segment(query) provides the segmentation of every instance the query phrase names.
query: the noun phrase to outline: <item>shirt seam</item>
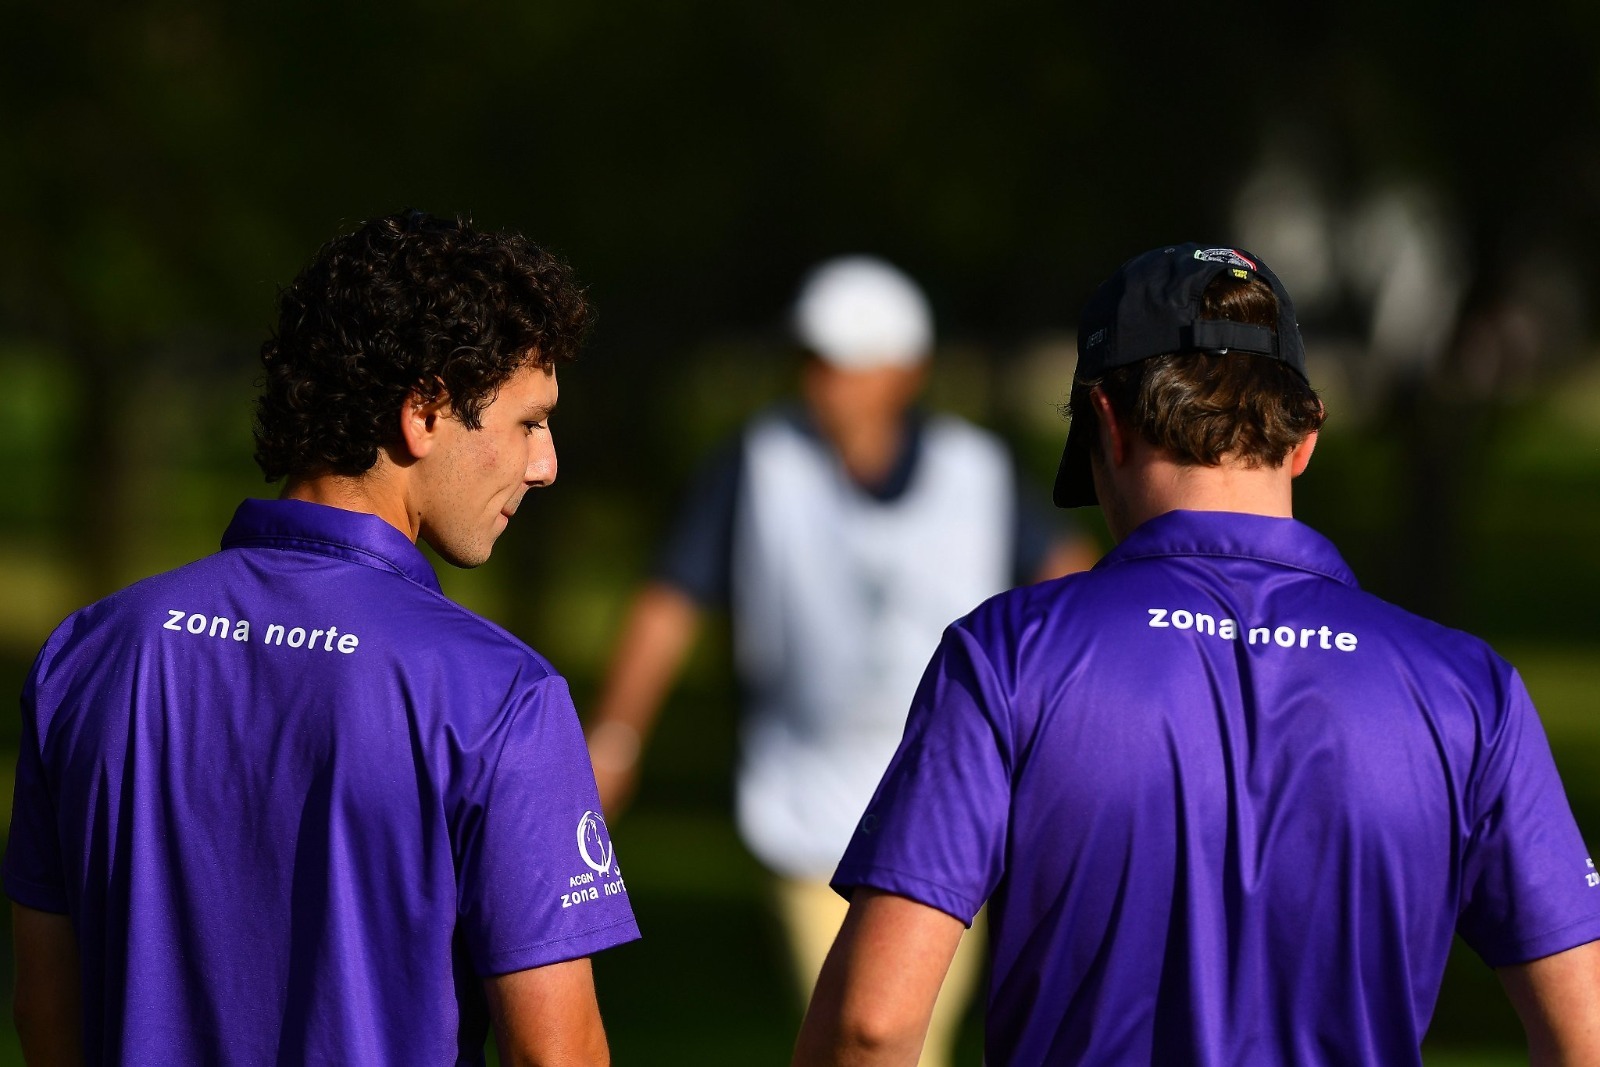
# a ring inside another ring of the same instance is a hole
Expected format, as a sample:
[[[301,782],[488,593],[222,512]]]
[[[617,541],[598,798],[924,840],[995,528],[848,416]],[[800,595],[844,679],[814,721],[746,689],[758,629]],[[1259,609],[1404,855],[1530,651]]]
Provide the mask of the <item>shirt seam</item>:
[[[247,545],[272,547],[287,550],[300,550],[323,556],[339,557],[327,552],[318,552],[314,546],[324,546],[380,562],[383,566],[374,568],[392,572],[423,588],[434,591],[429,585],[419,581],[392,559],[378,552],[333,539],[298,535],[261,535],[257,534],[230,540],[225,547],[230,548]],[[349,562],[363,562],[358,560],[345,560]]]
[[[477,624],[480,629],[486,630],[500,643],[521,652],[533,652],[526,644],[475,612],[453,600],[440,589],[417,579],[392,560],[377,552],[334,539],[294,535],[252,534],[229,540],[224,546],[225,550],[243,546],[272,548],[283,551],[299,551],[327,559],[350,563],[399,577],[410,585],[434,598],[459,615]],[[553,668],[541,662],[544,672],[539,681],[560,675]],[[382,566],[373,565],[362,559],[349,559],[342,552],[381,561]],[[341,553],[320,552],[314,547],[319,545],[340,549]]]
[[[1174,549],[1150,549],[1133,551],[1107,558],[1107,565],[1112,566],[1124,562],[1143,559],[1186,557],[1213,558],[1257,562],[1280,566],[1327,578],[1349,587],[1357,587],[1352,575],[1266,555],[1241,552],[1227,552],[1214,550]]]
[[[1536,948],[1543,950],[1543,942],[1570,932],[1587,926],[1596,931],[1596,935],[1568,947],[1570,948],[1596,940],[1600,940],[1600,915],[1593,914],[1559,926],[1534,934],[1519,937],[1499,947],[1506,951],[1493,953],[1497,958],[1508,957],[1519,957],[1509,961],[1508,965],[1520,962],[1527,962],[1522,957],[1524,953]]]
[[[829,884],[855,888],[868,887],[891,893],[896,891],[866,880],[869,875],[876,874],[891,875],[937,889],[948,895],[959,899],[964,906],[975,913],[979,908],[971,908],[972,901],[965,892],[921,875],[881,864],[868,864],[857,868],[858,873],[852,876],[846,864],[842,864]]]
[[[607,924],[588,928],[582,931],[560,937],[529,942],[508,948],[485,953],[486,962],[523,953],[532,950],[556,946],[569,942],[599,935],[619,927],[629,926],[637,928],[637,918],[629,917],[615,920]]]
[[[69,898],[65,885],[54,886],[38,881],[7,868],[4,875],[6,895],[16,899],[11,890],[22,890],[24,894],[36,899],[47,897],[54,901],[66,902]],[[36,908],[56,914],[66,914],[70,909],[64,905],[59,911],[49,908]]]

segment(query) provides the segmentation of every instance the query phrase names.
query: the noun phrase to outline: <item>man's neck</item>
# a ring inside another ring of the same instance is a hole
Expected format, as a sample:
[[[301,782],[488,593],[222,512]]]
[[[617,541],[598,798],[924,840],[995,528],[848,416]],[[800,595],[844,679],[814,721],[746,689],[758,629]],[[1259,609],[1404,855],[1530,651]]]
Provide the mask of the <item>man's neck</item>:
[[[1139,441],[1131,448],[1127,465],[1106,476],[1101,498],[1108,526],[1118,541],[1146,521],[1173,510],[1220,511],[1292,518],[1292,482],[1309,459],[1310,447],[1296,448],[1280,466],[1248,466],[1232,458],[1217,466],[1183,465],[1151,446]]]
[[[378,463],[368,472],[355,476],[324,474],[289,480],[280,495],[285,499],[296,499],[349,511],[371,514],[383,519],[415,542],[419,533],[419,520],[408,505],[401,479],[390,477],[385,469],[385,458],[380,457]]]
[[[1283,467],[1246,467],[1233,461],[1217,466],[1182,465],[1163,459],[1152,465],[1140,488],[1139,503],[1147,518],[1173,510],[1224,511],[1292,518],[1292,479]]]
[[[852,480],[864,487],[874,490],[888,481],[906,445],[906,430],[903,419],[892,423],[861,427],[841,428],[829,435],[830,442]]]

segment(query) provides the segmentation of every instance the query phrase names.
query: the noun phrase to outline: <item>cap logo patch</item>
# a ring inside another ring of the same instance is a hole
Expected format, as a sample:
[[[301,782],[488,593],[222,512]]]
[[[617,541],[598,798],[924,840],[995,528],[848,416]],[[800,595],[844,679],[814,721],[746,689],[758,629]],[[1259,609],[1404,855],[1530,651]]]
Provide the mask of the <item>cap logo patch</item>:
[[[1236,267],[1242,267],[1254,271],[1258,270],[1257,264],[1241,254],[1237,250],[1225,248],[1200,249],[1194,252],[1194,259],[1201,261],[1227,264]]]

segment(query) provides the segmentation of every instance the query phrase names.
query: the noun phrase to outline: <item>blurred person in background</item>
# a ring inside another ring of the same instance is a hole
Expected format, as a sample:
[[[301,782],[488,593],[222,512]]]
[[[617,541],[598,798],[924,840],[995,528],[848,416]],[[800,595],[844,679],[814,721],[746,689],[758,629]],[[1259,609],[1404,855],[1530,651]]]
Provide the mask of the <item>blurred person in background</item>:
[[[1090,573],[999,595],[948,629],[912,707],[905,736],[832,881],[852,902],[814,994],[793,1058],[796,1065],[911,1065],[964,924],[987,902],[992,946],[985,1050],[989,1064],[1416,1064],[1456,932],[1496,970],[1527,1032],[1535,1064],[1600,1064],[1600,879],[1574,821],[1537,714],[1517,673],[1478,639],[1419,618],[1361,591],[1333,545],[1292,518],[1292,482],[1309,464],[1325,412],[1309,381],[1290,295],[1250,252],[1187,244],[1134,257],[1095,293],[1081,318],[1071,423],[1054,495],[1063,508],[1100,504],[1117,545]]]
[[[503,1063],[598,1067],[610,1061],[587,956],[638,935],[603,820],[568,686],[549,662],[511,635],[445,598],[418,539],[458,567],[481,565],[530,489],[552,483],[558,470],[549,421],[557,399],[556,366],[576,354],[589,312],[567,268],[524,238],[412,212],[375,220],[329,243],[280,296],[278,328],[261,349],[265,387],[257,403],[256,457],[269,481],[285,479],[280,499],[241,503],[217,554],[135,585],[73,615],[48,639],[29,676],[3,889],[13,900],[16,1026],[29,1063],[160,1064],[482,1064],[491,1020]]]
[[[777,910],[789,941],[803,1003],[846,909],[826,883],[901,735],[909,700],[944,625],[988,596],[1017,582],[1049,578],[1092,565],[1094,554],[1084,538],[1061,536],[1046,513],[1026,505],[1012,457],[997,437],[956,417],[918,408],[933,340],[932,316],[923,293],[905,274],[881,260],[857,255],[820,264],[804,281],[793,311],[793,327],[802,350],[801,402],[763,411],[750,420],[732,447],[711,459],[695,481],[658,562],[654,578],[635,596],[588,731],[604,811],[615,818],[636,789],[640,751],[709,607],[729,606],[743,708],[736,779],[737,828],[748,848],[774,874]],[[954,967],[928,1040],[924,1064],[944,1065],[981,963],[981,938],[969,937]]]

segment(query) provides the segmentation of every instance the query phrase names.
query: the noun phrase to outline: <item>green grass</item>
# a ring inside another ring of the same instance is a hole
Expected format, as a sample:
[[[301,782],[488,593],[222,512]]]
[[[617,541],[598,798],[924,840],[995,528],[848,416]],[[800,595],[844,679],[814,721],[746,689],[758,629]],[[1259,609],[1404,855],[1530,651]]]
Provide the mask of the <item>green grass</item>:
[[[1473,1051],[1425,1051],[1423,1059],[1426,1067],[1525,1067],[1528,1061],[1526,1052],[1520,1049],[1486,1050]]]
[[[614,835],[644,939],[597,957],[594,968],[617,1064],[738,1066],[787,1063],[802,1008],[791,985],[778,925],[766,905],[766,875],[740,845],[727,818],[719,814],[639,811],[617,822]],[[960,1062],[975,1064],[981,1059],[981,1029],[975,1012],[970,1015],[959,1045]]]

